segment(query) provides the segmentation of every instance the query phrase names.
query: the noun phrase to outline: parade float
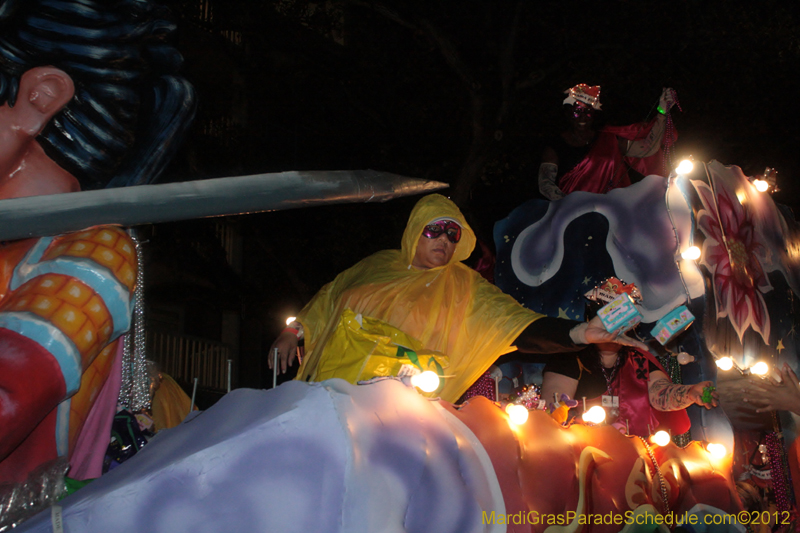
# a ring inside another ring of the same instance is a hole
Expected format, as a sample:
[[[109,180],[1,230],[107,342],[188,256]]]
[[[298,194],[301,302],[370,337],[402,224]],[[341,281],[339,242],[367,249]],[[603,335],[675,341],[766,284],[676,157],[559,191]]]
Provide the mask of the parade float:
[[[667,177],[649,176],[632,186],[600,195],[578,192],[554,203],[533,200],[519,207],[494,227],[498,247],[497,284],[528,307],[549,315],[579,319],[584,313],[587,292],[599,289],[608,277],[640,288],[640,322],[634,333],[658,354],[673,381],[687,383],[714,380],[721,399],[721,408],[708,410],[690,406],[691,432],[675,441],[715,443],[724,446],[733,459],[734,477],[744,489],[762,493],[766,507],[790,512],[794,506],[791,477],[798,478],[795,452],[784,454],[786,447],[794,451],[795,419],[789,412],[758,413],[742,399],[748,380],[774,378],[784,363],[795,369],[798,363],[795,330],[799,318],[794,301],[798,292],[797,228],[791,211],[771,200],[775,185],[772,169],[757,177],[747,177],[739,168],[714,161],[682,164]]]
[[[723,399],[723,410],[693,413],[692,434],[679,443],[628,435],[598,421],[559,420],[521,399],[510,407],[482,396],[457,405],[421,396],[407,378],[392,377],[355,385],[336,379],[318,383],[290,382],[268,391],[241,389],[232,392],[211,408],[158,435],[134,457],[62,500],[64,472],[87,471],[108,444],[108,419],[118,399],[136,409],[148,403],[142,384],[143,359],[135,325],[141,266],[134,239],[119,226],[337,202],[382,199],[436,189],[442,184],[364,173],[288,173],[197,184],[176,184],[54,195],[50,189],[0,202],[4,240],[4,260],[0,368],[1,530],[40,531],[176,530],[353,531],[666,531],[681,527],[695,531],[744,531],[765,524],[793,527],[795,509],[785,450],[793,441],[793,421],[755,413],[737,401],[736,384],[759,361],[796,363],[794,295],[798,292],[795,222],[737,168],[712,162],[687,172],[648,177],[641,183],[603,195],[577,192],[557,202],[525,204],[497,226],[499,284],[530,307],[554,316],[581,317],[585,290],[611,275],[641,288],[643,324],[654,324],[683,304],[693,313],[696,323],[665,346],[662,355],[689,353],[697,358],[673,375],[686,382],[715,379]],[[83,189],[147,183],[159,175],[192,114],[191,86],[174,74],[180,59],[160,41],[170,27],[147,2],[132,2],[118,14],[97,2],[7,2],[0,5],[5,38],[3,56],[4,131],[23,132],[23,141],[56,175],[75,174]],[[92,71],[99,47],[40,44],[104,36],[106,46],[122,36],[117,27],[155,36],[145,42],[164,69],[144,68],[138,51],[122,55],[132,66],[117,82],[155,73],[147,108],[137,99],[116,119],[136,124],[141,139],[124,129],[106,138],[101,131],[119,125],[98,111],[129,89],[107,87],[107,70]],[[32,126],[19,129],[9,119],[10,101],[44,112]],[[758,478],[772,497],[743,501],[735,483],[742,477]],[[57,109],[37,101],[39,93],[74,87]],[[58,72],[33,69],[63,61],[55,49],[69,56]],[[701,248],[700,259],[684,259],[679,255],[692,245]],[[717,372],[715,361],[731,357],[734,370]],[[45,83],[38,91],[15,93],[30,87],[20,80]],[[172,106],[176,121],[164,124],[164,106]],[[82,441],[89,446],[79,462],[75,452]],[[23,168],[17,153],[6,170]],[[65,139],[76,141],[83,151],[71,152]],[[117,341],[133,326],[132,342]],[[137,122],[127,113],[134,108],[144,114]],[[35,139],[48,147],[43,153],[30,143]],[[738,459],[757,455],[760,465]],[[92,419],[92,436],[81,436]],[[64,32],[67,22],[80,30]]]

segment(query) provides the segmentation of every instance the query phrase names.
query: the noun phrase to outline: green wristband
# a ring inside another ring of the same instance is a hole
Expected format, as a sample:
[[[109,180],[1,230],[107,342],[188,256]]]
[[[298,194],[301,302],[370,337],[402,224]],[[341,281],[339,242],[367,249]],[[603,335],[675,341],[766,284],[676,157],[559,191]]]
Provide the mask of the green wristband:
[[[662,107],[659,103],[657,110],[660,114],[665,115],[666,113],[666,112]]]

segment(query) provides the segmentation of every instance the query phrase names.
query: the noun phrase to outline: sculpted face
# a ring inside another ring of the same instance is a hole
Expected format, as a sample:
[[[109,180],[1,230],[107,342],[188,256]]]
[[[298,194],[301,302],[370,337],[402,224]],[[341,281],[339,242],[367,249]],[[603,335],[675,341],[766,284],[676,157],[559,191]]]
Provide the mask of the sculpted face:
[[[19,89],[16,102],[12,108],[7,102],[0,109],[0,199],[78,191],[80,188],[77,179],[49,158],[36,140],[47,124],[74,96],[74,85],[69,75],[53,67],[36,67],[25,72],[20,79]]]
[[[443,266],[449,263],[453,256],[456,247],[455,243],[450,242],[444,232],[437,237],[432,239],[421,235],[417,245],[415,256],[412,262],[412,266],[419,269],[428,269]]]

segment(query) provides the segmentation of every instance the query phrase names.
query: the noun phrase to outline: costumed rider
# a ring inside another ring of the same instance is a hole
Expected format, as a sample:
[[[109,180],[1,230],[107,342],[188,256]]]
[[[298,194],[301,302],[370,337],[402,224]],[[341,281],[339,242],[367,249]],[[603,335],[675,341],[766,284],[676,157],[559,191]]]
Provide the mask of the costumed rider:
[[[647,437],[658,429],[667,430],[673,435],[680,435],[690,430],[690,421],[685,409],[692,404],[703,406],[709,409],[718,405],[717,392],[712,392],[704,398],[705,388],[714,385],[710,380],[691,385],[673,384],[664,368],[652,354],[645,349],[610,342],[593,345],[573,355],[553,359],[544,367],[541,397],[547,401],[564,394],[576,400],[586,399],[586,409],[601,404],[606,410],[606,421],[624,433]],[[596,298],[587,305],[587,316],[596,316],[598,309],[620,294],[631,291],[636,298],[638,291],[633,285],[614,284],[606,282]],[[577,401],[577,409],[583,409],[582,401]]]
[[[173,74],[180,64],[180,54],[164,41],[174,28],[161,18],[161,10],[146,0],[125,0],[112,4],[83,0],[0,0],[0,164],[0,199],[145,183],[157,177],[169,161],[194,112],[192,87],[183,79]],[[98,226],[77,233],[0,243],[0,465],[0,482],[22,482],[41,465],[70,461],[70,476],[79,479],[99,476],[120,389],[119,337],[129,329],[138,268],[136,244],[122,227]]]
[[[295,354],[300,336],[305,339],[305,355],[296,379],[312,381],[351,375],[351,369],[361,369],[371,354],[367,351],[354,357],[355,342],[342,352],[330,349],[331,340],[342,327],[342,318],[348,311],[383,322],[413,338],[413,343],[443,355],[447,362],[443,369],[444,383],[437,395],[446,401],[455,402],[476,379],[483,374],[498,357],[515,349],[530,353],[550,353],[580,350],[582,344],[612,342],[644,347],[641,342],[606,331],[599,319],[586,323],[546,317],[527,309],[462,263],[471,254],[477,239],[456,205],[444,196],[433,194],[421,198],[413,209],[402,238],[401,250],[383,250],[361,261],[324,286],[300,313],[297,319],[273,343],[270,354],[277,348],[281,373],[285,371]],[[374,377],[361,375],[359,381]],[[272,354],[268,362],[272,368]]]
[[[675,103],[675,91],[670,88],[663,89],[659,102],[657,116],[648,123],[617,127],[606,127],[599,131],[594,130],[594,116],[601,109],[600,96],[600,87],[579,84],[565,91],[567,95],[563,102],[569,123],[569,128],[558,136],[551,139],[543,151],[538,176],[539,190],[545,198],[555,201],[572,192],[579,191],[605,193],[613,189],[625,187],[647,175],[654,174],[664,174],[665,167],[664,148],[668,148],[674,143],[676,135],[669,118],[669,110]]]

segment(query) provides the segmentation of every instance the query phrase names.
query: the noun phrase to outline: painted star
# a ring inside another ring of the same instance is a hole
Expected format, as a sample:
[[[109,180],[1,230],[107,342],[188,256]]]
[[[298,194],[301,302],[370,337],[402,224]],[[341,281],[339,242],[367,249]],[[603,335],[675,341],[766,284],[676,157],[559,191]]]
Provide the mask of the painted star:
[[[589,277],[585,277],[582,283],[584,285],[588,285],[592,282],[591,281]]]
[[[779,353],[786,348],[784,346],[781,338],[780,340],[779,338],[776,349],[778,352]]]
[[[558,318],[568,319],[569,320],[570,318],[567,313],[567,311],[559,307]]]

